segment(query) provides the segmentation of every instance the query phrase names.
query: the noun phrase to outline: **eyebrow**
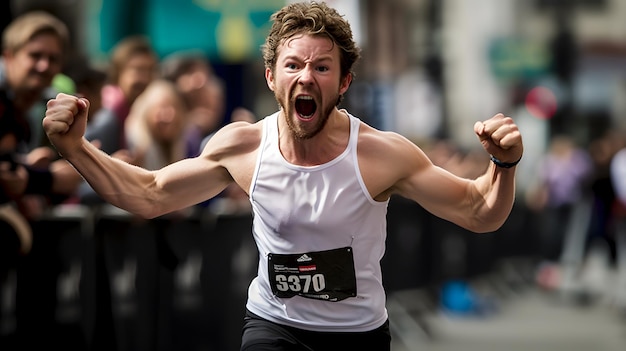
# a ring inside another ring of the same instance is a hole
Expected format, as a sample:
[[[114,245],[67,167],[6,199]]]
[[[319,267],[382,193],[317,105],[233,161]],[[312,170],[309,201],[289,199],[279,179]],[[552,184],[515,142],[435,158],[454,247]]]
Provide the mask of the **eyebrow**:
[[[312,62],[316,62],[333,61],[333,59],[332,55],[328,54],[321,56],[313,60],[312,61]],[[302,59],[295,55],[288,55],[284,57],[283,61],[293,60],[298,61],[303,61]]]

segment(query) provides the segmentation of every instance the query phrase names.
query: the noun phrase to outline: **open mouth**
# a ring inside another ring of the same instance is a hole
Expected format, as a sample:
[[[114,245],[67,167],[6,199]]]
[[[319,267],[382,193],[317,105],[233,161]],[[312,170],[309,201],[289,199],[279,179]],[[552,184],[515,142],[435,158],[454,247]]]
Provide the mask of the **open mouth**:
[[[303,119],[309,119],[313,116],[316,111],[317,105],[312,96],[298,96],[295,102],[295,106],[297,114]]]

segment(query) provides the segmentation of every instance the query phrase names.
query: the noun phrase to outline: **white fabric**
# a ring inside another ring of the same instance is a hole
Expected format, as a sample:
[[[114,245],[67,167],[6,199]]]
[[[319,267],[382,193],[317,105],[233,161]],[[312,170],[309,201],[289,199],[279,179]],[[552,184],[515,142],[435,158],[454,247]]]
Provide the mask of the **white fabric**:
[[[348,146],[342,154],[328,163],[311,167],[303,167],[288,163],[279,152],[277,119],[280,114],[276,113],[264,119],[264,131],[250,192],[250,198],[254,214],[253,233],[259,252],[259,267],[258,274],[249,287],[247,307],[251,312],[271,321],[313,331],[345,331],[356,332],[372,330],[383,324],[387,318],[385,294],[382,284],[380,261],[384,254],[386,234],[386,218],[388,202],[377,202],[370,195],[363,182],[357,162],[357,143],[360,120],[350,115],[350,138]],[[273,295],[268,280],[267,254],[291,254],[327,250],[347,246],[353,247],[357,285],[357,296],[337,302],[321,301],[297,296],[290,298],[279,298]]]
[[[611,162],[611,177],[616,197],[621,200],[622,203],[626,204],[626,149],[623,149],[615,154]]]

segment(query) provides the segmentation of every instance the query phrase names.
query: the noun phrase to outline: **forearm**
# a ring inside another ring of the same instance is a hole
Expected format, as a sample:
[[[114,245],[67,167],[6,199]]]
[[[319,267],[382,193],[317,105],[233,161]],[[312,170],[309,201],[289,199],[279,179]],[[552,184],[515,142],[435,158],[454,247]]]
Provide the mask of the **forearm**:
[[[490,232],[499,229],[507,219],[512,209],[515,199],[515,167],[509,168],[502,168],[490,163],[485,173],[475,180],[476,190],[474,203],[476,207],[474,210],[475,225],[474,223],[472,230],[478,232]]]
[[[79,148],[65,158],[78,170],[93,189],[103,200],[115,206],[145,218],[151,218],[189,207],[219,194],[232,180],[228,172],[216,163],[200,158],[191,158],[182,160],[155,171],[151,171],[132,165],[114,157],[110,156],[84,140]]]
[[[66,155],[66,159],[83,177],[103,200],[115,206],[143,217],[152,217],[160,210],[155,207],[158,202],[154,200],[154,177],[152,172],[114,158],[97,148],[84,139],[80,147],[75,151]]]

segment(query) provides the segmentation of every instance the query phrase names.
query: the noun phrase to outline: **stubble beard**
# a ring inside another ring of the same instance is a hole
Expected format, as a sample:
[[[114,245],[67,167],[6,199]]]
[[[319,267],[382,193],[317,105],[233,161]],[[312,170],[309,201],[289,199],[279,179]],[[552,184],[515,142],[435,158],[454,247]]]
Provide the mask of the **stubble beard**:
[[[294,119],[298,118],[294,116],[298,113],[295,110],[295,101],[291,100],[289,104],[285,104],[277,95],[276,98],[280,108],[285,116],[285,119],[291,135],[297,140],[307,140],[312,138],[319,134],[323,130],[327,123],[330,115],[336,106],[332,105],[325,106],[322,102],[322,109],[319,113],[318,121],[317,121],[313,130],[306,130],[299,127],[298,123]],[[331,101],[338,101],[338,95],[336,99],[331,99]]]

